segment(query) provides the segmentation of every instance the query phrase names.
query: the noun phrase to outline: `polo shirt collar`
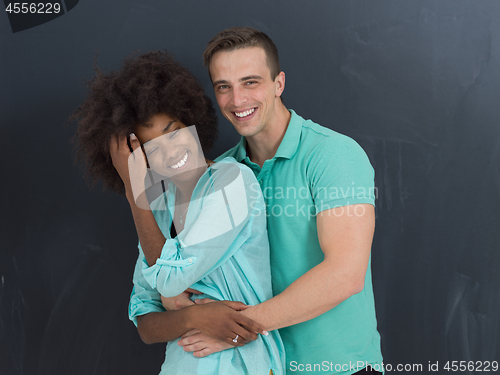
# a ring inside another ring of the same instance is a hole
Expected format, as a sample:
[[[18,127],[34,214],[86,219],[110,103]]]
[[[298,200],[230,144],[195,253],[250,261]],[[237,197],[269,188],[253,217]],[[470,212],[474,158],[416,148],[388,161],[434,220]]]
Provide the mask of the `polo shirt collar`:
[[[297,151],[299,144],[302,129],[302,125],[303,119],[292,110],[290,108],[291,117],[285,134],[275,155],[275,158],[281,157],[284,158],[291,159]]]
[[[247,156],[246,147],[246,139],[242,136],[237,146],[237,151],[235,159],[239,162],[241,163],[245,160]]]
[[[298,148],[301,134],[302,126],[303,119],[292,110],[290,108],[291,117],[285,134],[275,155],[275,158],[280,157],[284,158],[291,159],[296,152]],[[246,159],[247,155],[246,148],[247,143],[244,137],[241,138],[237,146],[236,161],[241,162]]]

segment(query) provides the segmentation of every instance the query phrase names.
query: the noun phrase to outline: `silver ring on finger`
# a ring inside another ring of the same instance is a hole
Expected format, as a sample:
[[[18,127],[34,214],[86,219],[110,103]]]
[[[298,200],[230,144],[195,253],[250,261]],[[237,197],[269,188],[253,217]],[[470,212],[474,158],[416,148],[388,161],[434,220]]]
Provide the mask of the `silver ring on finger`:
[[[237,343],[238,341],[239,336],[238,333],[234,339],[232,339],[233,344],[234,343]]]

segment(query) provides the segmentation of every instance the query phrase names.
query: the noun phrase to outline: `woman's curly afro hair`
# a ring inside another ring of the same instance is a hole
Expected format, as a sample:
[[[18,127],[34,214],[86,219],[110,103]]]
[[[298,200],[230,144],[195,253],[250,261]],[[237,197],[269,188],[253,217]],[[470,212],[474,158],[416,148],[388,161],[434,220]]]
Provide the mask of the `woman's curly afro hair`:
[[[134,127],[144,124],[154,115],[163,113],[179,120],[187,126],[195,125],[203,151],[208,153],[217,137],[217,118],[211,101],[204,93],[202,86],[192,74],[178,63],[166,52],[157,51],[144,54],[136,57],[132,56],[125,59],[123,67],[118,71],[104,74],[96,67],[96,77],[89,82],[90,93],[82,105],[75,111],[70,120],[78,120],[78,128],[74,138],[77,144],[77,161],[82,163],[86,171],[86,179],[93,187],[99,179],[104,181],[104,187],[120,193],[124,192],[123,182],[112,164],[109,148],[111,137],[117,135],[127,135],[134,131]]]

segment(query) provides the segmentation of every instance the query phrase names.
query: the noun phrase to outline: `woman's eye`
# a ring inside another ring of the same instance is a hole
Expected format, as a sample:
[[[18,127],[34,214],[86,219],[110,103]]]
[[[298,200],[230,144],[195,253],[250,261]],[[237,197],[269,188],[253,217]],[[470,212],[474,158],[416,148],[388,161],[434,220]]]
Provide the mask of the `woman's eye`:
[[[157,149],[157,147],[154,147],[150,148],[146,150],[146,154],[147,156],[151,156]]]
[[[175,130],[171,132],[170,131],[169,138],[172,138],[176,136],[179,131],[179,129],[177,129]]]

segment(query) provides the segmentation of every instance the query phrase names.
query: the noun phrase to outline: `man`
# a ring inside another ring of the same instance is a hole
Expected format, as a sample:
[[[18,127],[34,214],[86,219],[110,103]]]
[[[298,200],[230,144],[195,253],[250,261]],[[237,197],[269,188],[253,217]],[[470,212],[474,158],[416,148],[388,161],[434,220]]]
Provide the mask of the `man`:
[[[288,372],[353,373],[382,368],[379,335],[377,331],[370,271],[370,251],[374,227],[374,206],[373,171],[364,152],[353,140],[304,119],[286,108],[281,99],[285,84],[285,74],[280,71],[277,51],[273,42],[264,34],[250,28],[231,28],[216,35],[209,43],[204,55],[221,112],[242,136],[240,143],[220,157],[232,156],[252,169],[261,185],[267,205],[274,298],[241,312],[269,330],[279,329],[285,345]],[[186,349],[209,354],[212,350],[202,339],[202,333],[180,340]]]
[[[285,75],[279,68],[278,54],[274,43],[264,34],[252,28],[231,28],[216,35],[209,43],[204,55],[221,112],[242,136],[240,143],[220,157],[231,156],[250,167],[254,171],[267,204],[268,228],[271,251],[271,266],[274,297],[258,305],[247,308],[239,313],[252,320],[267,330],[279,329],[286,348],[287,372],[294,373],[353,374],[382,369],[382,358],[380,350],[380,337],[377,331],[370,270],[370,251],[374,228],[374,205],[373,170],[363,150],[351,139],[302,118],[284,106],[281,96],[285,86]],[[222,343],[202,333],[194,333],[180,340],[179,344],[199,357],[228,348],[227,342]],[[177,303],[176,307],[185,306],[178,300],[165,303]]]

